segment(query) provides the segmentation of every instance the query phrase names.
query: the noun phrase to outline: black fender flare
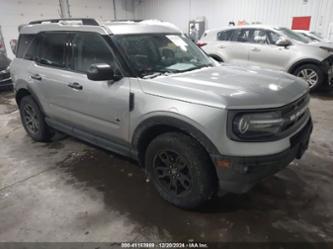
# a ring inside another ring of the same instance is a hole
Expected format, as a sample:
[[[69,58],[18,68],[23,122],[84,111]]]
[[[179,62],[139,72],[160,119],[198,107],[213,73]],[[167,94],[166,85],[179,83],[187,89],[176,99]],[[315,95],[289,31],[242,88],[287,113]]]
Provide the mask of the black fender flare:
[[[23,91],[28,92],[31,97],[32,97],[39,107],[42,113],[45,115],[45,112],[42,105],[41,104],[37,96],[33,90],[29,87],[25,87],[27,88],[21,88],[15,91],[15,99],[18,106],[19,108],[19,103],[17,98],[20,91]]]
[[[139,148],[142,140],[149,132],[152,128],[160,126],[169,127],[189,135],[198,141],[210,155],[215,154],[219,154],[219,153],[216,147],[205,134],[195,127],[187,122],[174,117],[164,116],[155,116],[146,119],[140,123],[134,131],[132,138],[132,147],[137,154],[141,148]]]

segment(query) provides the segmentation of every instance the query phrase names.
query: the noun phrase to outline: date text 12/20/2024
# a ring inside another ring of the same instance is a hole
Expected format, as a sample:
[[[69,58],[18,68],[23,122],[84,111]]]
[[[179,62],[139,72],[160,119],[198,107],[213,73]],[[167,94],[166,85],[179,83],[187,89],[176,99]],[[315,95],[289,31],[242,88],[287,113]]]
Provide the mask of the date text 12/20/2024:
[[[152,242],[124,242],[120,244],[122,248],[208,248],[208,244],[207,243],[195,242],[184,242],[176,243],[160,242],[156,243]]]

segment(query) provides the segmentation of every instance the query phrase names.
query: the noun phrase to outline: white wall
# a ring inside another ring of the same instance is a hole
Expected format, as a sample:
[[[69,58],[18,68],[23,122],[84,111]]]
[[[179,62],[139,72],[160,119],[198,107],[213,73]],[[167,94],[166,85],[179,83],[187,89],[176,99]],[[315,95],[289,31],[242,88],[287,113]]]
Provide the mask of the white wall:
[[[172,22],[187,32],[187,24],[190,19],[194,19],[202,16],[206,16],[206,28],[215,28],[227,25],[229,21],[245,20],[248,22],[260,22],[266,24],[286,26],[291,28],[292,16],[312,16],[311,21],[311,29],[320,32],[327,36],[329,23],[333,22],[333,0],[240,0],[135,0],[135,4],[134,8],[135,12],[134,16],[138,19],[146,19],[155,18]]]
[[[133,0],[115,0],[116,17],[114,11],[113,0],[68,0],[70,6],[69,6],[71,17],[85,17],[98,18],[102,20],[112,20],[116,18],[119,19],[133,19]]]
[[[27,1],[21,0],[16,1],[4,0],[0,0],[0,22],[1,28],[4,38],[8,56],[12,59],[14,56],[11,51],[9,43],[10,39],[17,39],[18,35],[18,26],[22,24],[26,23],[32,20],[36,20],[50,18],[58,18],[60,10],[58,0],[31,0]]]

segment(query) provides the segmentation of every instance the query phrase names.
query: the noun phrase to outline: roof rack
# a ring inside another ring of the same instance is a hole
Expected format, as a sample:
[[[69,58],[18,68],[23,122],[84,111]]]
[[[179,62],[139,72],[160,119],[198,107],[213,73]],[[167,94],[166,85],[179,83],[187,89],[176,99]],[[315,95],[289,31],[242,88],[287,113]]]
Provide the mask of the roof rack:
[[[51,23],[57,23],[63,21],[81,21],[83,26],[84,25],[99,26],[99,24],[95,19],[91,18],[66,18],[62,19],[52,19],[38,20],[29,22],[29,24],[34,24]]]
[[[144,20],[145,19],[112,19],[114,20],[109,20],[109,22],[115,22],[113,23],[122,22],[140,22]]]

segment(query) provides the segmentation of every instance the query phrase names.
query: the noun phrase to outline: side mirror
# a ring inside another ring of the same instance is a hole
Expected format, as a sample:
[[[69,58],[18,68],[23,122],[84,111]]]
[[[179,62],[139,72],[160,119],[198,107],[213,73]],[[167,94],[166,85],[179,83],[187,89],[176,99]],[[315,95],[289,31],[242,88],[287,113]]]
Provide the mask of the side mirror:
[[[290,40],[289,40],[285,38],[280,38],[276,43],[277,46],[280,46],[287,47],[293,44],[292,43]]]
[[[220,62],[216,59],[213,57],[209,56],[209,59],[213,65],[217,66],[221,64],[223,62]]]
[[[108,80],[117,81],[121,79],[122,78],[121,74],[117,71],[115,72],[109,64],[103,63],[99,63],[95,64],[92,64],[88,69],[87,75],[88,79],[95,81],[103,81]]]
[[[14,55],[16,55],[17,45],[17,39],[14,39],[10,40],[10,43],[11,49]]]

